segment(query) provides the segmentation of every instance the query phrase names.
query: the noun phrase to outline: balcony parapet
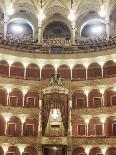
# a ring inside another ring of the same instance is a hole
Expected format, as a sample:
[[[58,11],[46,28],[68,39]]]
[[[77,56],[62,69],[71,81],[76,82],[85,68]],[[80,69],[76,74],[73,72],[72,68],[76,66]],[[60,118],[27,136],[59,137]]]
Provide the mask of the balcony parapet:
[[[104,114],[110,116],[114,116],[115,113],[116,115],[116,106],[112,107],[107,107],[93,108],[86,108],[76,109],[72,109],[71,113],[72,115],[72,122],[79,117],[83,115],[90,115],[94,117],[95,116],[99,116],[100,114]]]
[[[48,145],[52,144],[57,145],[68,145],[69,141],[68,143],[67,137],[14,137],[0,136],[0,145],[7,142],[8,143],[12,145],[23,144],[36,145],[40,144],[44,145]],[[70,142],[71,144],[71,140],[70,138]]]
[[[30,108],[18,107],[4,106],[0,105],[0,113],[2,116],[2,113],[12,113],[14,117],[15,116],[19,116],[21,114],[26,114],[35,118],[38,120],[39,118],[39,109],[35,108]]]
[[[8,143],[12,145],[23,144],[35,145],[40,143],[39,138],[33,137],[12,137],[0,136],[0,145],[2,145],[4,143]]]
[[[111,77],[109,78],[98,79],[92,80],[85,80],[81,81],[80,79],[80,81],[76,80],[78,81],[74,81],[63,79],[62,80],[62,81],[64,85],[67,89],[70,89],[70,87],[72,88],[73,92],[80,88],[81,89],[83,87],[87,86],[91,88],[93,87],[94,88],[101,85],[108,87],[112,87],[116,82],[116,77]],[[16,88],[21,88],[23,86],[27,86],[31,89],[38,90],[36,91],[41,91],[41,89],[44,89],[47,85],[48,87],[49,81],[49,79],[37,81],[31,80],[17,79],[13,78],[3,77],[0,76],[0,86],[4,86],[5,84],[9,84],[13,85]]]
[[[89,137],[85,138],[87,137],[79,138],[74,138],[73,136],[72,141],[72,145],[75,146],[81,146],[81,147],[85,145],[91,145],[93,147],[99,147],[101,144],[101,146],[104,145],[108,145],[110,147],[115,147],[116,145],[116,138],[114,137],[111,138],[103,137],[98,138],[94,137]]]
[[[55,145],[67,145],[69,142],[67,137],[42,137],[41,140],[41,144],[46,145],[54,144]]]

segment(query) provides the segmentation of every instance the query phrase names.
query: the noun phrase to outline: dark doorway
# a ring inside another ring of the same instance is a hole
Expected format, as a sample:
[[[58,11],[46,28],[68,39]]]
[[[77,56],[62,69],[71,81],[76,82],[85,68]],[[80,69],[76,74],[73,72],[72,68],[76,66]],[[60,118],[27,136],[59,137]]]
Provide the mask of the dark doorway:
[[[41,155],[68,155],[66,154],[67,150],[66,152],[66,146],[43,146],[43,154]]]

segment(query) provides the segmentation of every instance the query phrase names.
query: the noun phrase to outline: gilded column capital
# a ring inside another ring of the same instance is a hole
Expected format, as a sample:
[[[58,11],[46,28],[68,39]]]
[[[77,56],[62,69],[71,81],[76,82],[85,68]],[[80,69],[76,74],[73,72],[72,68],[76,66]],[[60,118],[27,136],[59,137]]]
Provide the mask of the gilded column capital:
[[[72,93],[69,93],[68,96],[68,100],[72,100]]]
[[[43,93],[41,92],[39,92],[39,100],[42,100],[43,98]]]

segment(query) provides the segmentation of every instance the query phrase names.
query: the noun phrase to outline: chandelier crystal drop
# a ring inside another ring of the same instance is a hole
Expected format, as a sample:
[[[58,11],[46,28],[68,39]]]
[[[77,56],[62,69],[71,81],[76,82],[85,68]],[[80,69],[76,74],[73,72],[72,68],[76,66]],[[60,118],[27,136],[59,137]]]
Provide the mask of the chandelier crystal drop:
[[[43,9],[43,5],[41,4],[43,4],[42,0],[40,2],[41,8],[38,15],[37,14],[38,20],[42,22],[46,17],[46,15],[44,13]]]
[[[72,22],[74,22],[76,20],[76,16],[74,10],[72,9],[73,7],[73,0],[71,0],[71,7],[69,15],[66,17]]]
[[[101,17],[105,17],[106,16],[106,12],[103,4],[103,1],[100,9],[99,14]]]
[[[58,116],[58,114],[57,109],[53,109],[52,115],[55,120]]]
[[[10,3],[8,8],[7,11],[8,16],[9,15],[13,15],[15,11],[13,7],[13,5],[14,4]]]
[[[69,14],[68,17],[68,18],[71,22],[75,21],[76,17],[73,9],[71,9]]]
[[[38,16],[37,16],[39,21],[43,21],[46,17],[42,8],[41,8],[39,13]]]

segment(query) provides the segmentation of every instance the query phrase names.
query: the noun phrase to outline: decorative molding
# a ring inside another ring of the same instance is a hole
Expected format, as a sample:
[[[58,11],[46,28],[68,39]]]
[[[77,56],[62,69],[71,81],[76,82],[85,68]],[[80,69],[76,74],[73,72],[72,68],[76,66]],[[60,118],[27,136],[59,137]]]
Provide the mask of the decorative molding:
[[[54,144],[57,145],[55,144],[67,145],[68,144],[67,137],[42,137],[41,142],[42,145],[47,145]]]
[[[85,115],[91,115],[93,117],[99,116],[100,114],[104,114],[108,116],[109,117],[110,116],[114,116],[116,113],[116,107],[102,107],[98,108],[86,108],[76,109],[72,109],[71,113],[72,117],[71,115],[72,121],[72,123],[75,119],[76,120],[82,116]]]
[[[39,109],[35,108],[31,108],[17,107],[4,106],[0,105],[0,113],[2,116],[2,113],[11,113],[14,115],[12,116],[17,116],[17,117],[21,114],[28,114],[30,118],[31,115],[33,118],[37,118],[35,119],[39,121],[39,113],[40,113]]]
[[[31,137],[12,137],[0,136],[0,145],[7,142],[8,143],[12,145],[22,144],[26,144],[33,145],[40,144],[39,138]]]
[[[91,145],[93,147],[97,147],[101,145],[107,145],[111,147],[116,147],[116,138],[115,137],[113,138],[102,137],[98,138],[92,137],[86,137],[88,138],[84,137],[82,138],[72,138],[72,145],[74,146],[78,146]]]

